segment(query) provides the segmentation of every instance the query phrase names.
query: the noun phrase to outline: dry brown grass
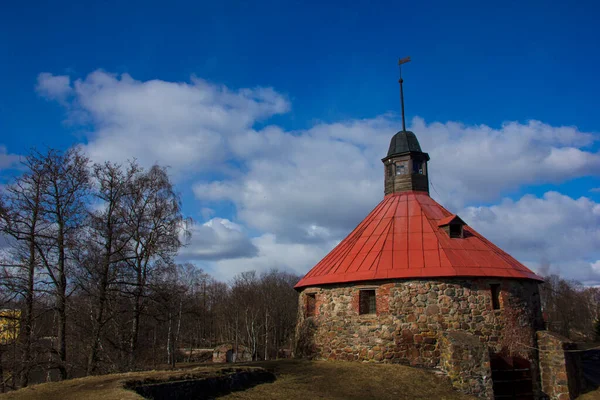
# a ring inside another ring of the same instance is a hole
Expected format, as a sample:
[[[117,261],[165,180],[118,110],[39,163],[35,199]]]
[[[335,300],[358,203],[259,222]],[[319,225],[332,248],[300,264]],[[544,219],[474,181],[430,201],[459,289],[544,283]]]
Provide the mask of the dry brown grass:
[[[143,398],[136,393],[125,388],[129,384],[144,384],[204,378],[229,372],[230,365],[213,365],[169,371],[148,371],[94,376],[63,381],[34,385],[24,389],[0,395],[0,399],[28,400],[33,399],[56,400],[108,400],[112,399],[127,400],[139,400]],[[254,367],[241,367],[248,370]]]
[[[584,394],[577,398],[579,400],[600,400],[600,389],[598,389]]]
[[[282,360],[244,364],[247,366],[262,367],[275,373],[278,379],[273,383],[262,384],[244,391],[234,392],[222,398],[229,399],[305,399],[309,398],[324,399],[437,399],[456,400],[473,398],[454,391],[446,380],[427,371],[398,365],[308,361],[298,360]],[[37,385],[0,396],[2,400],[7,399],[24,400],[28,399],[65,400],[85,399],[96,400],[121,399],[125,400],[142,399],[139,395],[123,387],[129,382],[136,381],[147,383],[205,377],[218,374],[226,365],[195,367],[177,371],[154,371],[98,376],[76,379],[60,382]]]
[[[318,399],[402,399],[453,400],[474,398],[454,391],[448,381],[425,370],[400,365],[367,363],[316,361],[287,360],[259,363],[263,368],[273,371],[278,378],[275,382],[256,386],[245,391],[235,392],[221,398],[224,399],[286,399],[295,400],[311,398]]]

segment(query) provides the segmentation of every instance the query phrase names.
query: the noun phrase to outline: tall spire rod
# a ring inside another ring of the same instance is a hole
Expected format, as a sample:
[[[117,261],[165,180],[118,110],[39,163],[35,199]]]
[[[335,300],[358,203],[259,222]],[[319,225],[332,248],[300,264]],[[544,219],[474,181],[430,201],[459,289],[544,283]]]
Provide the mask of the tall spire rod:
[[[410,61],[411,61],[410,56],[403,59],[399,59],[398,63],[399,67],[400,79],[399,78],[400,90],[401,111],[402,125],[402,130],[406,132],[405,123],[404,99],[403,92],[403,82],[402,75],[401,70],[402,72],[401,66],[406,63]]]

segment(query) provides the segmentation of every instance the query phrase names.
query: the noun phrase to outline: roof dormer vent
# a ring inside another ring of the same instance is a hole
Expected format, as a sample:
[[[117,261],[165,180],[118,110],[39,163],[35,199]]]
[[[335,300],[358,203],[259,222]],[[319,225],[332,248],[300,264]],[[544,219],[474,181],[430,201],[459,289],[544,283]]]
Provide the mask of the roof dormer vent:
[[[458,216],[454,214],[444,218],[438,222],[438,227],[442,228],[450,238],[464,238],[464,233],[463,226],[467,224]]]

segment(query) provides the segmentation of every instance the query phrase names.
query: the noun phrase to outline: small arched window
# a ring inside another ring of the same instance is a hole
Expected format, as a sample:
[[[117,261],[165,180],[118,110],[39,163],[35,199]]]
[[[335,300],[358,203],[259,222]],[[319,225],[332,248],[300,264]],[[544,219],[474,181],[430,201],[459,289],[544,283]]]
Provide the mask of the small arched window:
[[[316,297],[315,293],[310,293],[306,295],[306,306],[305,315],[308,319],[308,317],[313,317],[315,316],[316,308]]]
[[[493,310],[497,310],[500,309],[500,284],[490,284],[491,293],[492,307]]]

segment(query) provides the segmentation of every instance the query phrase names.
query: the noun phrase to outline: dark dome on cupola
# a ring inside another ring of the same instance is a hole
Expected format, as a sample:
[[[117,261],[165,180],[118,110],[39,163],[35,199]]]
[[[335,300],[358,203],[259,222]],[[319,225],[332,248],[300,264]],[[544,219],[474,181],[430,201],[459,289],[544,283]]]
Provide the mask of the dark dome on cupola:
[[[411,152],[422,152],[420,145],[416,136],[413,132],[409,131],[399,131],[392,137],[387,155],[387,157],[404,154]]]

